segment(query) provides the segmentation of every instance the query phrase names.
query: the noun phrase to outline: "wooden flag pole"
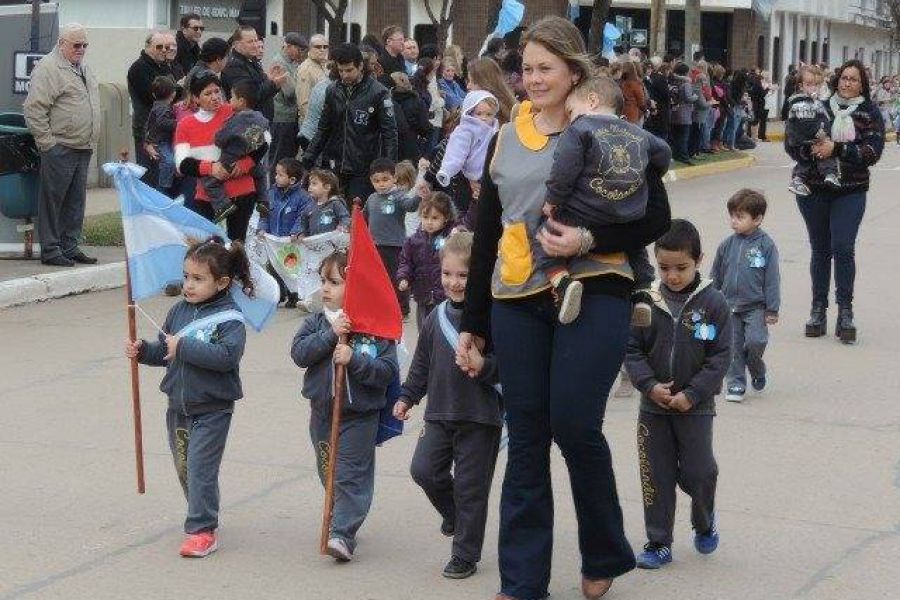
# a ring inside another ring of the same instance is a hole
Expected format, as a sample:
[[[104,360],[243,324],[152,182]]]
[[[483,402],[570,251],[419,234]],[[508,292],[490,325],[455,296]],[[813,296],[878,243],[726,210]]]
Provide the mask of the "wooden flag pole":
[[[334,394],[329,445],[328,460],[326,467],[325,497],[320,542],[320,554],[327,555],[327,545],[329,537],[334,504],[334,486],[339,440],[342,399],[344,394],[346,365],[335,365],[335,373]],[[347,336],[342,335],[339,340],[339,344],[346,344]]]
[[[136,464],[137,480],[137,489],[139,494],[145,494],[144,464],[143,455],[142,431],[139,374],[137,358],[130,359],[131,382]],[[127,308],[129,339],[133,344],[137,339],[136,328],[136,314],[132,291],[130,273],[126,263],[126,290],[128,303]]]
[[[130,360],[133,416],[135,447],[135,454],[137,481],[137,490],[139,494],[145,494],[144,461],[143,456],[142,425],[139,378],[139,366],[136,357]],[[126,259],[126,278],[127,312],[129,339],[132,344],[137,340],[136,327],[136,311],[134,302],[129,267]],[[126,163],[128,159],[128,151],[125,147],[119,151],[119,163]]]

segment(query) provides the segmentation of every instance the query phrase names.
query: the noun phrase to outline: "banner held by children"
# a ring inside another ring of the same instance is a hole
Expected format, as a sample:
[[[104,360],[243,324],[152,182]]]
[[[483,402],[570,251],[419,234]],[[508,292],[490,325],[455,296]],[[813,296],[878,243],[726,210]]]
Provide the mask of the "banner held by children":
[[[350,239],[347,233],[336,230],[301,239],[295,242],[289,237],[280,237],[264,233],[264,246],[268,261],[284,282],[289,291],[296,293],[302,299],[308,299],[320,289],[321,283],[318,268],[323,259],[336,250],[346,250]]]

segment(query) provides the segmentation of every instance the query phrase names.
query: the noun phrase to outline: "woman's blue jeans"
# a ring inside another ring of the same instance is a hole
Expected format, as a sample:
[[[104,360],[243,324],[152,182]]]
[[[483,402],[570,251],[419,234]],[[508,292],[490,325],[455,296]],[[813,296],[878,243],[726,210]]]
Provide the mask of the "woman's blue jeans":
[[[733,149],[737,140],[737,136],[743,122],[743,116],[734,112],[728,114],[723,135],[723,143],[729,148]]]
[[[797,204],[807,228],[811,250],[810,269],[813,302],[827,306],[833,261],[837,305],[850,307],[852,303],[856,271],[855,256],[855,243],[866,205],[866,191],[861,191],[837,195],[817,193],[805,197],[797,197]]]
[[[513,301],[495,301],[492,311],[493,338],[500,371],[509,432],[508,460],[503,485],[500,514],[499,561],[503,593],[519,600],[541,599],[547,594],[551,570],[554,509],[550,470],[550,445],[554,440],[559,447],[568,467],[577,520],[582,575],[592,579],[614,578],[634,568],[635,556],[624,534],[622,513],[617,494],[609,446],[602,432],[607,397],[622,364],[629,331],[630,303],[625,299],[599,294],[585,294],[580,317],[570,325],[560,325],[549,293],[537,297]]]

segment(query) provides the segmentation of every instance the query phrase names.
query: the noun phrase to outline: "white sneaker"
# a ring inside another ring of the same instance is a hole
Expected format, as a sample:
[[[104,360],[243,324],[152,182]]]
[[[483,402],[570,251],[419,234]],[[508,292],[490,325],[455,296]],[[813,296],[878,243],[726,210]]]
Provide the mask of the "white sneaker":
[[[348,562],[352,560],[352,553],[344,540],[337,538],[332,538],[328,540],[327,547],[327,554],[340,562]]]

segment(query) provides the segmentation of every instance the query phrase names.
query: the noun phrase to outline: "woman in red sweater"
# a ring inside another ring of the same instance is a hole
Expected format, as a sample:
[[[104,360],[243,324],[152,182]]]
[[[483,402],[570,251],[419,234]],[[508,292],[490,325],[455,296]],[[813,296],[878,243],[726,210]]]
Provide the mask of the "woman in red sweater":
[[[631,123],[638,125],[642,125],[644,114],[647,107],[646,97],[641,75],[639,71],[640,68],[637,63],[630,61],[625,61],[622,66],[622,74],[621,86],[624,98],[624,104],[623,113],[625,118]]]
[[[225,182],[225,192],[238,209],[227,218],[227,234],[230,239],[244,241],[256,194],[252,172],[253,167],[264,155],[267,148],[266,144],[252,157],[245,157],[236,162],[230,173],[219,161],[220,150],[214,143],[215,135],[233,113],[232,106],[224,101],[219,79],[211,71],[194,77],[190,85],[190,90],[199,108],[194,114],[186,116],[178,122],[174,139],[175,162],[181,174],[196,177],[212,176]],[[213,209],[198,178],[195,208],[196,212],[213,221]]]

